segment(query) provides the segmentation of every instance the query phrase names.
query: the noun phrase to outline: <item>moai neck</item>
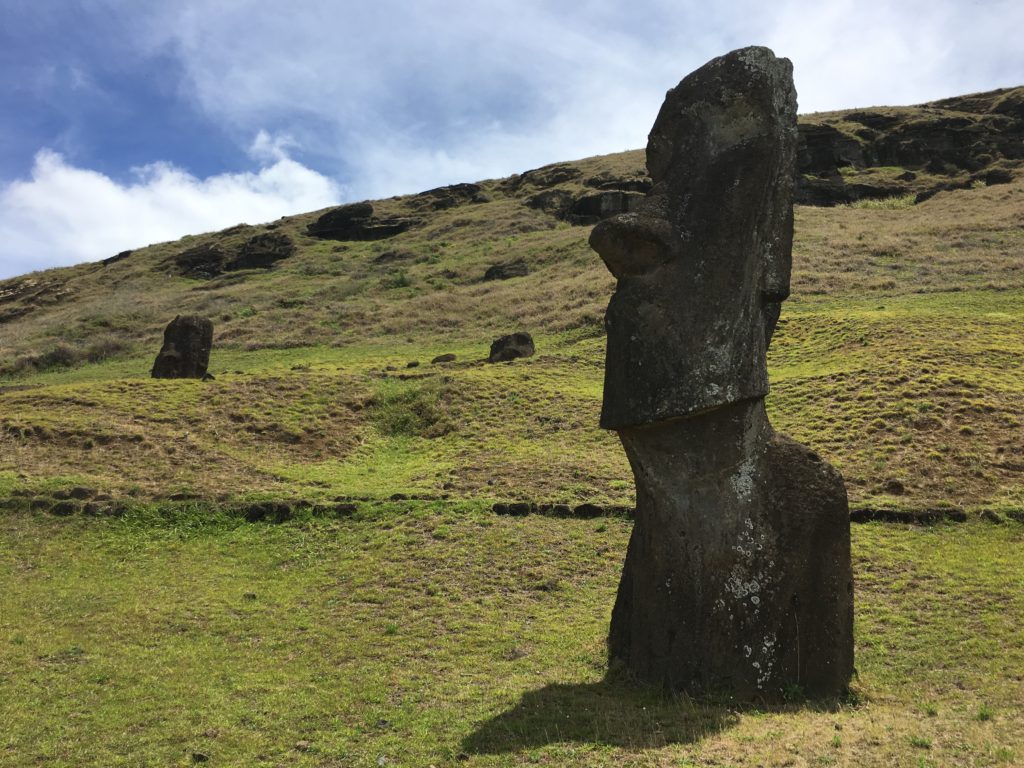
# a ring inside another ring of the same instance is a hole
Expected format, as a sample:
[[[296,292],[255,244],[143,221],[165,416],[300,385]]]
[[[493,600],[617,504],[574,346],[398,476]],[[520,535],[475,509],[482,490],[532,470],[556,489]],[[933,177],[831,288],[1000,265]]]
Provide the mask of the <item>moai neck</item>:
[[[660,496],[667,494],[680,501],[671,510],[639,504],[641,511],[652,510],[671,515],[673,519],[645,521],[658,525],[664,523],[675,529],[711,528],[727,536],[749,517],[745,509],[762,504],[763,489],[759,485],[767,445],[772,433],[762,398],[729,404],[702,414],[638,428],[622,429],[619,433],[636,478],[638,493]]]

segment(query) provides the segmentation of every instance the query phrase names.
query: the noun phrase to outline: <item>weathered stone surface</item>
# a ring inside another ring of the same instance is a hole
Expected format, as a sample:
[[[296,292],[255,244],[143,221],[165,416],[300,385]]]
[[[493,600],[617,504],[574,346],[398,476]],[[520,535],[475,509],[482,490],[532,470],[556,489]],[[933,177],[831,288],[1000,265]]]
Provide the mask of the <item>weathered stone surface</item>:
[[[812,205],[832,205],[866,198],[914,194],[926,200],[943,187],[930,178],[898,177],[899,184],[864,185],[839,176],[839,168],[867,169],[892,166],[924,170],[932,174],[951,175],[986,171],[1001,162],[1016,162],[1024,158],[1024,87],[956,97],[908,108],[887,108],[883,111],[868,110],[807,116],[799,127],[797,202]]]
[[[540,191],[526,200],[526,206],[541,210],[567,222],[578,225],[591,225],[601,220],[618,214],[635,210],[644,198],[644,194],[637,191],[609,188],[599,192],[579,195],[564,189],[557,188]],[[635,185],[650,188],[650,181]]]
[[[865,157],[865,149],[863,143],[827,124],[806,124],[799,127],[800,140],[798,161],[801,172],[830,175],[836,174],[839,168],[846,166],[866,166],[873,157]]]
[[[493,265],[488,268],[485,273],[483,279],[484,281],[503,280],[509,279],[515,277],[521,277],[529,274],[529,269],[525,261],[519,260],[511,262]]]
[[[788,64],[754,48],[712,61],[670,90],[649,137],[647,163],[654,187],[636,212],[608,219],[596,225],[589,240],[619,282],[606,314],[608,340],[602,427],[615,429],[693,414],[727,403],[764,396],[768,390],[765,355],[781,302],[788,296],[792,237],[792,190],[796,137],[796,100]]]
[[[1004,168],[993,168],[978,175],[980,179],[988,186],[1011,183],[1015,176],[1008,170]]]
[[[858,183],[848,183],[837,173],[835,176],[825,179],[804,180],[801,185],[800,202],[807,205],[820,206],[830,206],[848,204],[861,200],[878,200],[897,197],[901,197],[906,194],[908,189],[905,185],[893,183],[866,184]]]
[[[308,233],[312,236],[325,239],[356,241],[369,241],[383,239],[399,234],[417,223],[417,219],[405,217],[375,217],[372,204],[367,201],[345,205],[328,211],[307,227]]]
[[[291,238],[282,233],[268,232],[253,236],[242,245],[237,256],[226,265],[225,269],[230,270],[261,268],[269,268],[279,261],[290,257],[295,251],[295,246]]]
[[[526,206],[554,215],[559,218],[564,218],[576,199],[570,191],[563,189],[551,189],[539,192],[526,199]]]
[[[163,345],[155,361],[151,374],[153,378],[187,378],[202,379],[207,373],[213,336],[213,324],[209,319],[196,316],[178,316],[165,328]]]
[[[608,653],[643,679],[676,689],[723,692],[741,699],[777,699],[797,687],[811,696],[836,694],[846,686],[853,668],[853,612],[847,496],[841,475],[806,448],[772,432],[760,399],[753,408],[747,401],[717,408],[704,416],[622,431],[620,435],[638,483],[636,520],[613,613]]]
[[[517,332],[499,338],[492,343],[488,360],[492,363],[503,362],[519,358],[532,356],[535,352],[534,342],[530,334],[525,332]]]
[[[101,260],[101,264],[104,266],[108,266],[112,264],[117,263],[126,259],[132,255],[133,251],[131,250],[124,250],[112,256]]]
[[[640,204],[645,198],[644,193],[618,190],[609,190],[583,196],[575,200],[570,208],[568,219],[573,223],[584,225],[593,224],[603,219],[619,214],[637,210]]]
[[[487,198],[480,185],[471,183],[461,183],[429,190],[415,195],[411,202],[413,207],[425,210],[445,210],[461,204],[486,202]]]
[[[688,692],[714,691],[745,700],[779,700],[798,689],[811,696],[839,694],[853,671],[853,608],[847,496],[840,474],[808,449],[773,433],[763,406],[768,384],[765,354],[789,288],[793,181],[796,150],[796,103],[790,64],[764,48],[746,48],[709,62],[670,91],[650,135],[647,153],[653,188],[638,210],[603,221],[592,232],[591,243],[619,281],[605,317],[608,333],[602,426],[618,430],[636,479],[638,508],[609,631],[609,658],[646,682]]]
[[[511,177],[504,183],[510,191],[516,191],[526,186],[546,188],[577,179],[581,177],[582,173],[578,168],[564,164],[554,164],[527,171],[517,176]]]
[[[185,250],[174,257],[174,262],[182,276],[198,279],[210,279],[223,273],[227,255],[220,246],[213,244],[204,244]]]
[[[652,181],[647,176],[620,176],[607,172],[603,172],[582,181],[586,186],[603,190],[609,190],[638,192],[646,194],[652,189]]]
[[[453,362],[457,359],[456,355],[453,353],[445,353],[435,357],[431,360],[431,364],[441,364]]]

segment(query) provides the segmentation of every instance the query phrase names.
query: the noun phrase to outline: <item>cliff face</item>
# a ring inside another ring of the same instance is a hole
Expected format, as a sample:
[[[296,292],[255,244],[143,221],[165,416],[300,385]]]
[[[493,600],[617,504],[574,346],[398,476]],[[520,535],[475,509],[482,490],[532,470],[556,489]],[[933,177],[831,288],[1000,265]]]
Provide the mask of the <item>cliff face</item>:
[[[798,158],[799,177],[797,202],[811,205],[826,205],[913,194],[922,200],[943,189],[966,188],[977,182],[988,184],[1007,182],[1024,159],[1024,86],[945,99],[913,107],[887,107],[805,115],[800,120],[801,143]]]

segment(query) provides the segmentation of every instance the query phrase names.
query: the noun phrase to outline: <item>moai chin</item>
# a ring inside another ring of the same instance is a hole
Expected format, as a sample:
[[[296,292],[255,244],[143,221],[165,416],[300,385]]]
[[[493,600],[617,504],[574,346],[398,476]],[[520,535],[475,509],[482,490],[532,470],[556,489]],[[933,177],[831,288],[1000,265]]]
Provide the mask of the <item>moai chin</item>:
[[[637,513],[611,621],[608,656],[644,681],[687,692],[714,692],[745,700],[777,701],[798,691],[815,697],[840,694],[853,671],[853,607],[847,496],[840,474],[806,447],[773,432],[763,407],[768,388],[766,353],[789,287],[796,143],[796,100],[791,63],[758,46],[713,59],[669,91],[649,136],[647,166],[654,185],[638,211],[607,219],[596,226],[589,241],[618,280],[606,314],[607,357],[601,426],[618,432],[637,481]]]

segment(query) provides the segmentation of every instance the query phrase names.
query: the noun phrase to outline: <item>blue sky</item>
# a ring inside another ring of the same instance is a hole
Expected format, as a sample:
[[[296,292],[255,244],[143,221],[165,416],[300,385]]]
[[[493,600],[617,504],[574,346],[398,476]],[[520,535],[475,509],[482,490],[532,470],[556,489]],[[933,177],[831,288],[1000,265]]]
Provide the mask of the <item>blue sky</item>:
[[[413,192],[449,183],[501,176],[551,162],[641,147],[666,90],[706,60],[742,45],[765,44],[793,60],[801,112],[886,104],[904,104],[1024,83],[1023,2],[998,0],[721,2],[588,0],[405,0],[294,0],[290,3],[244,0],[145,2],[141,0],[5,0],[0,36],[0,277],[106,257],[118,251],[245,222],[256,223],[345,201]]]

